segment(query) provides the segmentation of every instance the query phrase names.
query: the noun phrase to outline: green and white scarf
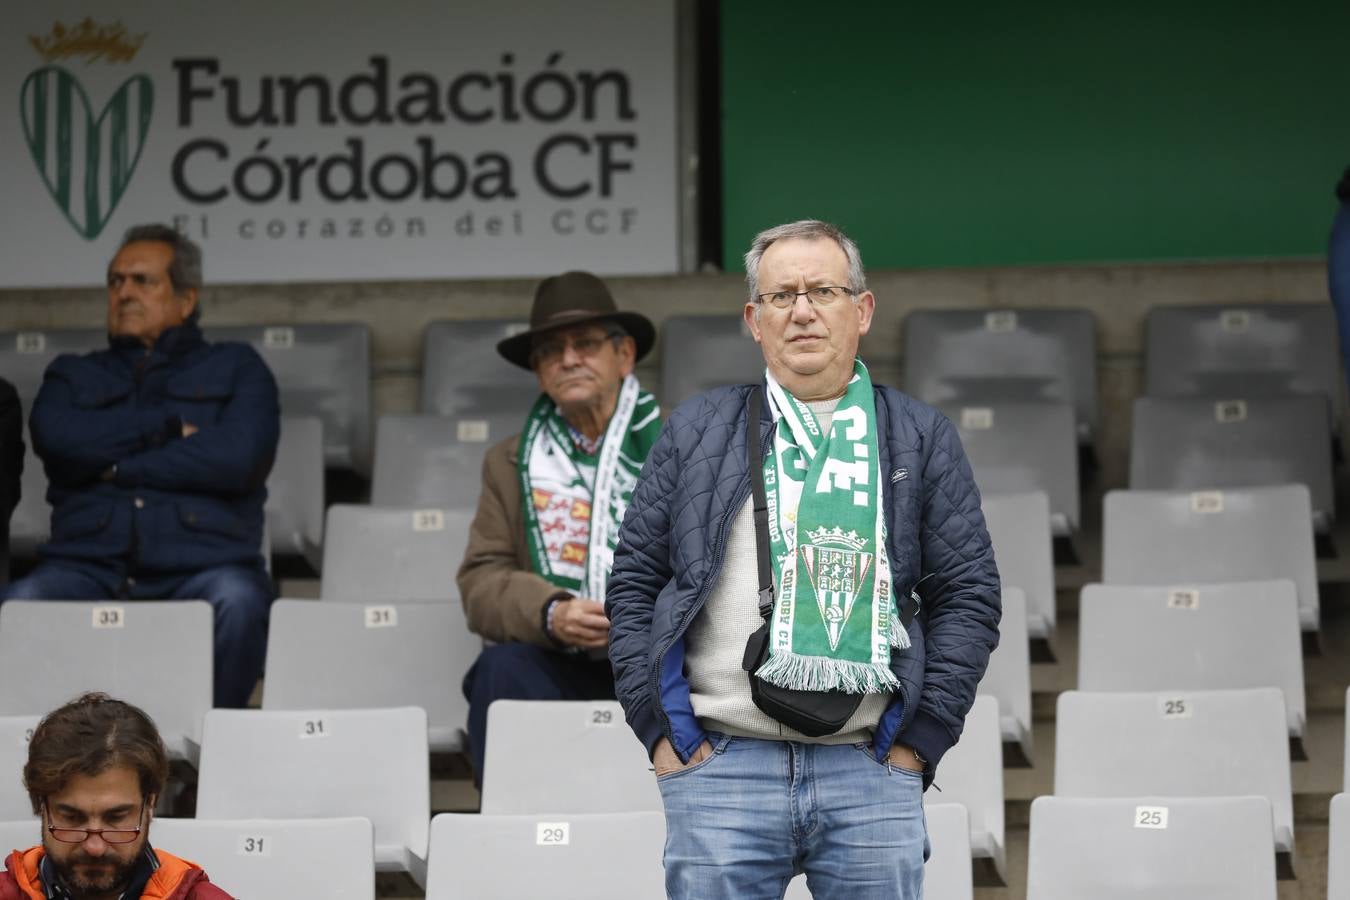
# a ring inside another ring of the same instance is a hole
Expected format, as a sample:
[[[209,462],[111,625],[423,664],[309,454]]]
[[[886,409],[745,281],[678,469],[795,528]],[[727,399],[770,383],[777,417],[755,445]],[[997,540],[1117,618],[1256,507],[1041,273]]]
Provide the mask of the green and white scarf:
[[[828,435],[823,433],[814,413],[767,374],[769,406],[775,421],[773,446],[764,468],[774,575],[778,586],[769,658],[756,674],[784,688],[818,691],[834,689],[853,694],[889,692],[899,685],[889,666],[891,647],[908,648],[909,642],[896,610],[885,540],[874,395],[868,372],[861,361],[855,361],[854,375],[833,414]]]
[[[652,394],[640,391],[636,377],[629,375],[622,382],[616,406],[596,455],[587,454],[578,448],[560,411],[547,395],[541,395],[531,411],[519,445],[519,467],[529,557],[536,572],[557,586],[594,600],[603,600],[619,530],[641,468],[661,429],[659,408]]]

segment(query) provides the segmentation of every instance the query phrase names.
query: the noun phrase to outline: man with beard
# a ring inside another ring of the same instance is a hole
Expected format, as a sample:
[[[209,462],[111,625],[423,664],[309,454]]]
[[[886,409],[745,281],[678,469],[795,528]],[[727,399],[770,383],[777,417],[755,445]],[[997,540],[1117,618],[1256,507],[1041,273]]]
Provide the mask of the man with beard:
[[[229,900],[229,895],[210,883],[201,867],[151,847],[148,839],[153,810],[167,777],[168,763],[163,743],[152,720],[140,709],[100,693],[88,693],[47,715],[33,732],[23,776],[35,814],[41,816],[42,842],[27,850],[14,850],[0,875],[0,900]]]

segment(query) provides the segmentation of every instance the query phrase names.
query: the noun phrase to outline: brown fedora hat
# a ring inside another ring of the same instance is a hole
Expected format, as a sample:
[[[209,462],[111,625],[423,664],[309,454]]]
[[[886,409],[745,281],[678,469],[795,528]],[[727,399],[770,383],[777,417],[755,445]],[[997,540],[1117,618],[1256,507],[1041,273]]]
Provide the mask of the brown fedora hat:
[[[636,342],[636,359],[641,360],[651,349],[655,340],[655,326],[639,313],[619,311],[607,287],[601,279],[588,272],[572,271],[545,279],[537,286],[530,316],[529,329],[500,341],[496,346],[500,355],[517,366],[531,370],[530,359],[533,340],[536,335],[559,328],[599,321],[612,321],[620,324]]]

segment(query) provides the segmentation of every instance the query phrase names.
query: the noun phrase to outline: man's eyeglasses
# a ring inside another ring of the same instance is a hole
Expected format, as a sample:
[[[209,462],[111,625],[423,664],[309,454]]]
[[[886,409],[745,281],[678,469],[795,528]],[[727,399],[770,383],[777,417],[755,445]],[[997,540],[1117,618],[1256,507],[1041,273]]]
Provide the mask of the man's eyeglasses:
[[[563,358],[570,346],[579,356],[589,358],[598,354],[606,343],[622,336],[619,332],[600,335],[593,334],[569,339],[555,338],[542,341],[531,350],[531,358],[534,365],[549,365],[557,362]]]
[[[802,291],[791,291],[783,290],[758,294],[755,300],[760,303],[768,303],[778,309],[787,309],[794,305],[798,296],[806,296],[811,304],[816,307],[827,307],[845,298],[854,296],[856,292],[848,288],[840,286],[821,286]]]
[[[122,844],[134,842],[142,831],[141,823],[145,808],[145,798],[143,798],[136,820],[137,824],[135,828],[93,829],[65,827],[54,824],[49,811],[44,804],[44,812],[47,818],[46,829],[56,841],[75,844],[86,842],[91,835],[99,835],[104,842],[111,844]]]

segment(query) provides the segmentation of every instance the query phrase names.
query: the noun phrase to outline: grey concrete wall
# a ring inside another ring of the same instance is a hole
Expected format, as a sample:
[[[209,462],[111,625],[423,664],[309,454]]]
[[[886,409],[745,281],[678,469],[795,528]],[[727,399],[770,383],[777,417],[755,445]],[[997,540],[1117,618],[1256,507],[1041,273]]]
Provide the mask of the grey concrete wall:
[[[1131,406],[1142,382],[1143,319],[1149,307],[1160,304],[1269,302],[1328,302],[1323,259],[1292,259],[1272,261],[879,271],[868,274],[879,307],[872,331],[864,340],[863,355],[879,382],[899,385],[901,324],[908,311],[929,307],[987,308],[1082,307],[1093,310],[1098,320],[1099,386],[1102,404],[1101,487],[1123,486],[1126,475]],[[269,284],[208,288],[204,295],[204,317],[215,324],[365,321],[373,333],[374,399],[377,414],[414,411],[417,403],[423,327],[436,318],[527,317],[534,283],[526,280]],[[738,312],[743,301],[743,278],[719,274],[611,279],[611,287],[620,305],[646,314],[658,324],[675,313]],[[91,326],[104,321],[104,294],[99,290],[0,290],[0,331]],[[658,390],[660,345],[638,371],[645,386]]]

